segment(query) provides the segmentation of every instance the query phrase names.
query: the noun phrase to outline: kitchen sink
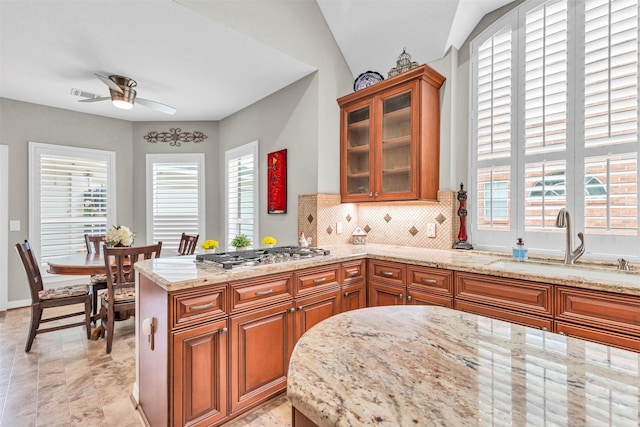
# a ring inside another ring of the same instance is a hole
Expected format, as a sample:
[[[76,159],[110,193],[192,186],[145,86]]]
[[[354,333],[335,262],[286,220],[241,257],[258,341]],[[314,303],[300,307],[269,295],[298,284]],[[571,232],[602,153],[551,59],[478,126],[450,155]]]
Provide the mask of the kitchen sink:
[[[596,264],[588,265],[581,264],[577,265],[571,265],[565,264],[560,261],[556,262],[544,260],[535,260],[530,259],[525,261],[507,259],[491,262],[488,266],[489,268],[532,275],[541,276],[565,277],[572,280],[587,281],[620,282],[640,285],[640,272],[636,270],[625,271],[619,270],[613,265]]]

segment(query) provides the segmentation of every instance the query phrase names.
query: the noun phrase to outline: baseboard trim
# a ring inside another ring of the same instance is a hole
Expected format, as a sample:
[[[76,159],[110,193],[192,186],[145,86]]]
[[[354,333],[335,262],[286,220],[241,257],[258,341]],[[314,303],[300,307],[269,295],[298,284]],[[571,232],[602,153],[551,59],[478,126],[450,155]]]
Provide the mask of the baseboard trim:
[[[31,305],[31,300],[29,299],[23,299],[25,300],[8,301],[7,304],[7,309],[13,309],[27,307]]]

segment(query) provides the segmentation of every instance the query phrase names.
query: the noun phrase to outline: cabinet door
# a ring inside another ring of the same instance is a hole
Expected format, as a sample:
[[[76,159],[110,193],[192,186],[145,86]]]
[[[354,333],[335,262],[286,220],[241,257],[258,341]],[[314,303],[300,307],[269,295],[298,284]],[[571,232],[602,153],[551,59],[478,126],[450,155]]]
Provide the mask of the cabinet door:
[[[405,289],[403,288],[372,282],[369,283],[369,307],[377,306],[400,305],[404,305]]]
[[[343,201],[354,201],[371,200],[373,196],[373,179],[370,173],[372,169],[373,156],[371,154],[371,141],[373,137],[372,102],[370,98],[342,110],[341,123],[341,149],[342,153],[341,172],[341,192]]]
[[[293,348],[294,327],[293,318],[293,303],[289,302],[249,312],[231,317],[231,345],[230,356],[231,380],[231,409],[232,413],[258,404],[278,393],[286,388],[286,378],[290,354]]]
[[[212,323],[178,332],[173,334],[173,382],[172,395],[170,401],[173,406],[172,417],[174,426],[193,426],[210,425],[221,420],[227,416],[227,361],[227,347],[228,343],[227,318]]]
[[[617,347],[636,352],[640,352],[640,340],[636,337],[630,336],[609,331],[602,330],[585,326],[572,324],[570,323],[557,321],[555,325],[555,332],[565,335],[611,346]]]
[[[341,312],[344,312],[361,308],[365,308],[367,306],[366,289],[366,285],[363,281],[362,283],[342,287],[341,304]]]
[[[333,289],[335,290],[299,299],[295,303],[296,313],[295,320],[296,342],[305,332],[318,323],[340,312],[340,289]]]
[[[417,149],[418,129],[418,119],[417,110],[415,106],[417,89],[416,83],[410,83],[380,94],[375,105],[377,113],[376,119],[379,125],[374,146],[375,150],[375,178],[374,199],[381,200],[418,199],[418,162],[419,158]]]

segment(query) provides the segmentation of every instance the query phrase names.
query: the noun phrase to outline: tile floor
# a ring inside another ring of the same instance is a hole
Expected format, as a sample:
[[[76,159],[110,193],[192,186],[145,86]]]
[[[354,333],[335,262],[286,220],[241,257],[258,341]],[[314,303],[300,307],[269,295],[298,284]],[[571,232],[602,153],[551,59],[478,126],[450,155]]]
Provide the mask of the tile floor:
[[[0,313],[0,427],[35,426],[144,426],[143,421],[130,400],[130,396],[135,377],[134,318],[117,323],[112,353],[106,354],[105,340],[87,341],[83,326],[37,335],[30,353],[23,352],[29,324],[30,309],[24,308]],[[226,424],[225,427],[271,427],[291,425],[291,408],[284,393],[241,417]]]

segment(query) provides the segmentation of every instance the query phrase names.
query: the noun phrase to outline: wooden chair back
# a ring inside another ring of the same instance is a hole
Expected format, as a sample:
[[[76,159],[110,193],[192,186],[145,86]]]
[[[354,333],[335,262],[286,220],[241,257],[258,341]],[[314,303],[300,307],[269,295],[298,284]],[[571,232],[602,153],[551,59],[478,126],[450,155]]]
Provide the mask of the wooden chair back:
[[[137,262],[145,259],[158,258],[161,252],[162,242],[155,244],[146,246],[126,247],[114,247],[104,246],[103,251],[106,271],[111,270],[113,274],[107,274],[107,288],[109,293],[112,293],[114,289],[125,287],[131,287],[135,285],[135,277],[133,265]]]
[[[39,265],[34,255],[29,242],[26,240],[22,243],[17,243],[16,248],[21,259],[27,275],[31,294],[32,303],[36,303],[40,301],[39,292],[43,290],[43,283]]]
[[[180,242],[178,250],[178,255],[191,255],[194,253],[197,246],[199,235],[189,235],[182,233]]]
[[[84,234],[85,240],[87,253],[94,253],[98,254],[102,251],[101,247],[105,244],[106,239],[106,235],[92,235]]]

